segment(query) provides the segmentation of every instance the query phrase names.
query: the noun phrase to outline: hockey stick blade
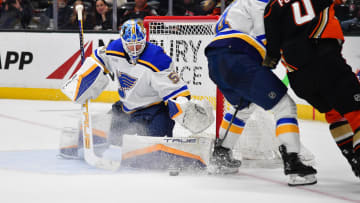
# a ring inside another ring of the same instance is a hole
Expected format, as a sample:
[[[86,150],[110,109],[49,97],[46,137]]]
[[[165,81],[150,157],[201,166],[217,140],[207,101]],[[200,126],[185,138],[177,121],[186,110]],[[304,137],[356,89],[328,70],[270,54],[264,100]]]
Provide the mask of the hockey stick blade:
[[[117,161],[104,159],[96,156],[89,156],[91,157],[87,157],[87,163],[96,167],[97,168],[113,171],[115,171],[119,169],[121,164],[121,162]]]

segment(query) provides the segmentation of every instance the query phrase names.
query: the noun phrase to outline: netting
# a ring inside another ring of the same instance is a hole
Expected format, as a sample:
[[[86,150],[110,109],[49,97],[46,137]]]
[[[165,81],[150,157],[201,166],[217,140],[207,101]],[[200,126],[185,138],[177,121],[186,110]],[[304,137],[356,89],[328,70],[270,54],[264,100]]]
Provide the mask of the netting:
[[[216,86],[210,79],[208,75],[207,60],[204,51],[205,47],[210,43],[214,35],[213,27],[216,21],[215,19],[211,20],[191,21],[193,20],[179,21],[175,20],[171,21],[165,17],[163,19],[157,18],[154,20],[145,21],[147,28],[148,40],[152,43],[161,46],[168,55],[172,58],[176,72],[178,73],[180,77],[188,86],[194,98],[199,100],[206,99],[210,101],[215,107],[216,103],[215,96],[216,98]]]

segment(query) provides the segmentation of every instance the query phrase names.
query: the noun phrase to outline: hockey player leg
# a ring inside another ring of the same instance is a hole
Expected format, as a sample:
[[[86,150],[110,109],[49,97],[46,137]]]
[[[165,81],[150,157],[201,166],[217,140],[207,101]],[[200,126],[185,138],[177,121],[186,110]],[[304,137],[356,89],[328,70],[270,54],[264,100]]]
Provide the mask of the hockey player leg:
[[[354,135],[353,129],[350,125],[347,119],[342,117],[336,110],[332,110],[326,113],[326,118],[330,126],[329,125],[330,131],[340,150],[350,165],[356,177],[360,177],[360,150],[356,154],[356,149],[358,149],[357,145],[359,145],[360,141],[359,136]],[[356,118],[355,113],[349,113],[345,115],[351,120],[353,125],[355,129],[359,129],[358,125],[355,118]],[[360,131],[355,131],[356,133]]]
[[[309,185],[316,184],[317,182],[315,175],[317,172],[313,167],[305,165],[301,162],[297,153],[291,152],[293,153],[288,153],[286,148],[284,145],[280,145],[279,150],[281,154],[284,164],[284,171],[285,175],[289,175],[289,179],[288,184],[290,186],[296,186]]]
[[[280,153],[283,160],[284,166],[284,171],[285,175],[289,175],[289,179],[288,186],[308,185],[315,184],[317,181],[315,175],[317,172],[313,167],[305,165],[300,159],[299,155],[300,149],[301,144],[300,143],[298,123],[297,121],[296,106],[292,99],[288,95],[284,95],[284,97],[280,100],[278,104],[274,106],[273,110],[276,121],[276,135],[279,139],[281,144],[279,148]]]
[[[353,145],[354,157],[355,158],[351,159],[351,165],[354,172],[357,177],[360,177],[360,111],[354,111],[344,114],[344,116],[348,121],[350,125],[353,132]]]
[[[236,173],[241,164],[241,161],[234,159],[232,154],[232,150],[237,142],[245,126],[245,122],[250,116],[255,108],[255,104],[250,104],[249,107],[239,110],[238,112],[232,108],[230,111],[225,114],[220,127],[219,132],[219,138],[215,144],[215,147],[213,153],[212,161],[213,165],[217,166],[219,173],[225,172],[226,173]]]

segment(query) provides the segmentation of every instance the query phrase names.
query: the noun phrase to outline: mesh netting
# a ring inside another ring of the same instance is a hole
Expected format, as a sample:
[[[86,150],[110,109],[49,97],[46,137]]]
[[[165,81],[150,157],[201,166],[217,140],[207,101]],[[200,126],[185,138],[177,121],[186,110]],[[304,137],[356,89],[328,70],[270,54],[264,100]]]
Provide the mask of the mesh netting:
[[[215,97],[216,95],[216,86],[210,79],[208,75],[207,60],[204,51],[205,47],[210,43],[213,38],[214,34],[213,28],[215,24],[216,20],[203,22],[189,21],[185,21],[162,22],[160,20],[156,20],[148,23],[148,29],[149,41],[154,44],[161,46],[172,59],[174,64],[174,68],[181,78],[188,86],[192,94],[193,98],[201,100],[206,99],[210,101],[215,107],[216,103]]]
[[[149,25],[149,34],[152,35],[204,35],[209,35],[213,36],[214,34],[213,30],[214,26],[214,23],[205,23],[187,22],[187,24],[172,22],[173,23],[159,22],[151,22]]]

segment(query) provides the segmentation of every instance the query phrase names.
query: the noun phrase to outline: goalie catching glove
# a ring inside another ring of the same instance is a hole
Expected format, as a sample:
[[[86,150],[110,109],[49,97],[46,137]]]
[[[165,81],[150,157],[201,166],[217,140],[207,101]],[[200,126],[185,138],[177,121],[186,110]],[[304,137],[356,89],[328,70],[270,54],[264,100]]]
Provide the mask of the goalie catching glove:
[[[96,99],[104,89],[105,89],[109,82],[109,78],[104,74],[104,68],[97,62],[89,56],[81,67],[76,73],[76,74],[67,81],[65,83],[61,88],[61,91],[69,98],[73,101],[81,104],[85,103],[86,100],[91,99]]]
[[[189,101],[186,97],[179,97],[175,100],[169,100],[168,105],[171,118],[177,122],[182,126],[190,131],[195,134],[203,131],[209,127],[213,123],[214,119],[213,113],[213,109],[210,103],[206,100],[198,101],[200,100],[193,100],[193,99]]]

